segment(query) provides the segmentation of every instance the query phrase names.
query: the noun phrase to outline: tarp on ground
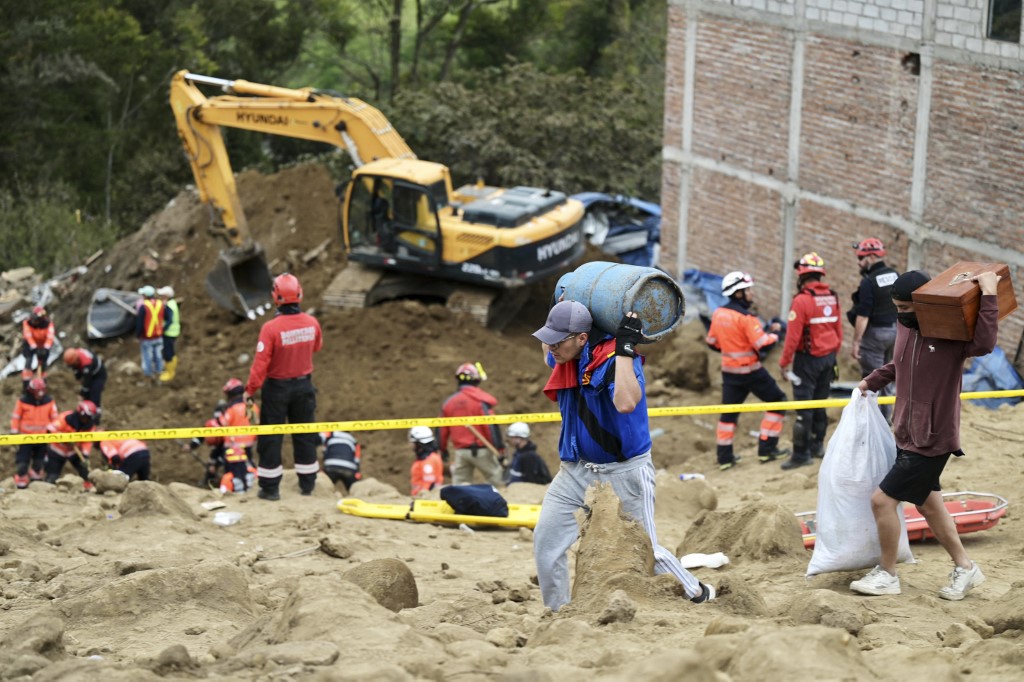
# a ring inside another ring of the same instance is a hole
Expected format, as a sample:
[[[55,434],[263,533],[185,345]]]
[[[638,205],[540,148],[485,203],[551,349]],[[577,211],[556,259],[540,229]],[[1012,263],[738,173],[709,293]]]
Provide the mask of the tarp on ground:
[[[1024,388],[1024,383],[1001,348],[997,346],[990,354],[973,359],[971,365],[964,373],[962,390],[966,392],[975,391],[1015,390]],[[1020,402],[1021,398],[985,398],[970,401],[991,409],[996,409],[1005,404],[1012,405]]]

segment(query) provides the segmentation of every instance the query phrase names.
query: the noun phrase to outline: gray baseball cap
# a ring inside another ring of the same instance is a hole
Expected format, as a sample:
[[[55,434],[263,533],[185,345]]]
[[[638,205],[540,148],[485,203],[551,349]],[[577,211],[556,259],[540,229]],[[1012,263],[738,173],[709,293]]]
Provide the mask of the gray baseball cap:
[[[591,314],[583,304],[575,301],[563,301],[558,303],[550,310],[545,325],[532,335],[542,342],[549,345],[557,344],[571,335],[590,331],[593,323]]]

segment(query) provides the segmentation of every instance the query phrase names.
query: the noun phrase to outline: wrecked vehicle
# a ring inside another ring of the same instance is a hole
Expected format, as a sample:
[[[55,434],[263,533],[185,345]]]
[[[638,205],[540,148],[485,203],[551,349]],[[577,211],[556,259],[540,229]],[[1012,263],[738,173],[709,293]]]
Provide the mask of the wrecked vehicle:
[[[125,291],[106,288],[99,288],[94,292],[87,315],[87,334],[89,339],[100,339],[113,338],[134,332],[136,323],[136,314],[138,303],[141,297],[137,292]]]
[[[661,207],[657,204],[622,195],[613,195],[597,192],[586,192],[571,195],[585,206],[583,230],[589,241],[606,253],[614,255],[624,263],[647,267],[657,267],[660,247]]]

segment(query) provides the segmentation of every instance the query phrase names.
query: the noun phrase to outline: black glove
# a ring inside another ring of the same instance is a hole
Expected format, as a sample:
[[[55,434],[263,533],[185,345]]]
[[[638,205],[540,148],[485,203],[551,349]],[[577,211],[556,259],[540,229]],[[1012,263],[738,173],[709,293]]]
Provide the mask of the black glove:
[[[616,339],[616,355],[624,356],[632,358],[636,357],[635,346],[643,339],[642,328],[642,323],[639,317],[624,316],[620,322],[615,335]]]
[[[90,394],[90,388],[85,386],[84,386],[80,388],[79,392],[82,397],[87,398]]]

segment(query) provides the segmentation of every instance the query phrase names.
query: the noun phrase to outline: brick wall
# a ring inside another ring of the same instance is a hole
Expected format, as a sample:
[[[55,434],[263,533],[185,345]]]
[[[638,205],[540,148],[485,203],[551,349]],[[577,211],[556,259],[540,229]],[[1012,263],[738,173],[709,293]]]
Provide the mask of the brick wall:
[[[800,185],[819,194],[839,197],[886,212],[900,214],[909,206],[911,185],[918,79],[901,66],[902,52],[865,46],[848,41],[809,36],[807,42],[800,155]]]

